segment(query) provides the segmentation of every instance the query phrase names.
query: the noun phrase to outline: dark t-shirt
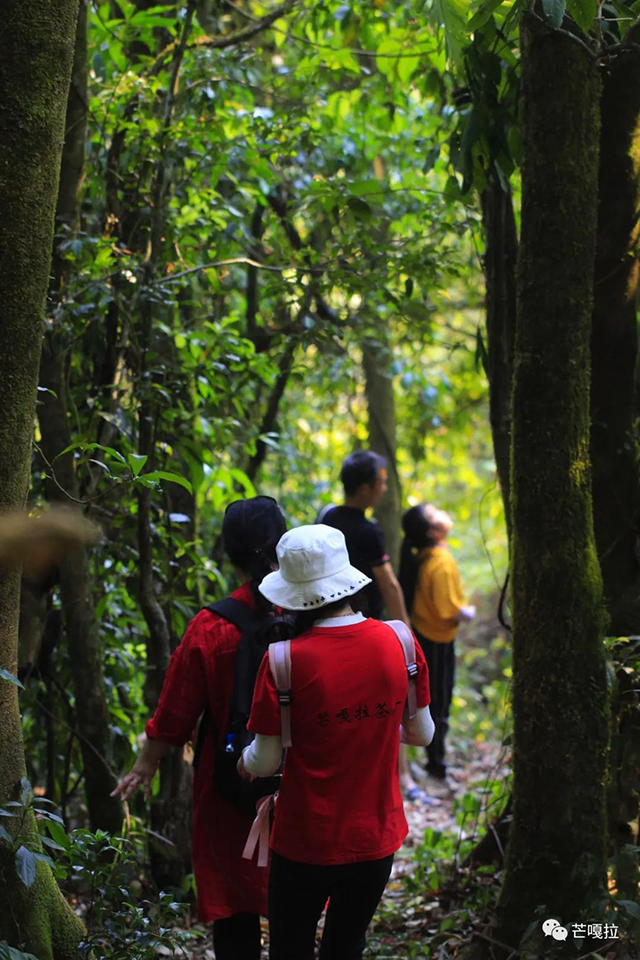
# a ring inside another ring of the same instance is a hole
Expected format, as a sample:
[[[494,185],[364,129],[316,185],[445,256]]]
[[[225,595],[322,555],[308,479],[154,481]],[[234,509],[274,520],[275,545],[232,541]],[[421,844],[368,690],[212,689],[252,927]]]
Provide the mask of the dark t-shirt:
[[[338,529],[344,534],[350,561],[355,567],[374,581],[361,592],[366,599],[367,609],[363,611],[373,618],[380,619],[382,615],[384,604],[382,596],[373,576],[373,568],[389,561],[389,557],[386,551],[383,534],[378,524],[367,519],[363,511],[357,508],[343,505],[331,508],[319,515],[318,521]]]

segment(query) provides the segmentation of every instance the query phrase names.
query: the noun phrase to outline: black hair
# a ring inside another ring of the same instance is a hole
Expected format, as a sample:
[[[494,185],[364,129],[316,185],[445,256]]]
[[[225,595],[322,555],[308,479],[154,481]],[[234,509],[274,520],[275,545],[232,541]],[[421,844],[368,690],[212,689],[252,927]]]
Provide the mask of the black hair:
[[[344,607],[348,601],[355,613],[360,609],[359,597],[362,591],[357,591],[356,593],[320,607],[296,612],[294,621],[293,636],[296,637],[306,632],[312,628],[317,621],[328,618]]]
[[[379,472],[386,467],[387,463],[384,457],[373,451],[357,451],[349,456],[342,465],[340,477],[344,487],[346,496],[354,495],[362,484],[373,485]]]
[[[241,568],[247,575],[258,610],[272,609],[258,589],[260,583],[269,572],[277,565],[276,545],[287,528],[285,519],[277,503],[273,498],[264,495],[233,502],[227,507],[222,526],[222,536],[226,554],[233,564]]]
[[[425,516],[425,505],[421,504],[411,508],[405,512],[402,518],[402,526],[404,534],[401,550],[399,574],[398,578],[404,595],[407,610],[411,612],[417,581],[419,568],[418,551],[435,545],[438,541],[433,535],[433,526]]]

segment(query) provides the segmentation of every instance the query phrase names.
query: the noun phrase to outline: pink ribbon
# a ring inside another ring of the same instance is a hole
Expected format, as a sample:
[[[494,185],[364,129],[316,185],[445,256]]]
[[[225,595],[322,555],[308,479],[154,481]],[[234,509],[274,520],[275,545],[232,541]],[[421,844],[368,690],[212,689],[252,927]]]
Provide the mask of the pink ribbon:
[[[270,829],[270,813],[274,809],[278,794],[276,793],[262,798],[257,805],[257,813],[250,830],[243,852],[243,858],[251,860],[258,845],[258,867],[266,867],[268,862]]]

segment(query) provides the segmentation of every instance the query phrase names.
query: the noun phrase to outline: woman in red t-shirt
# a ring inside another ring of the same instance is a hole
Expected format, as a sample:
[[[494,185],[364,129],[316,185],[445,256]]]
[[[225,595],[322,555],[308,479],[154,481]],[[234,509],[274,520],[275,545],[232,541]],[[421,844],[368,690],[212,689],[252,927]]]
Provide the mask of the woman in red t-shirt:
[[[271,873],[269,889],[270,960],[312,960],[317,924],[325,903],[330,899],[320,956],[325,960],[356,960],[362,956],[366,931],[390,874],[394,854],[408,834],[397,771],[402,716],[408,691],[408,678],[403,649],[390,626],[354,612],[349,601],[371,580],[350,564],[343,534],[336,529],[318,524],[294,529],[283,536],[276,548],[280,569],[264,578],[259,589],[268,600],[284,609],[301,612],[291,650],[291,715],[292,745],[287,754],[271,837]],[[254,776],[270,776],[281,763],[282,746],[278,695],[265,657],[257,677],[249,729],[257,735],[239,762],[239,772]],[[429,712],[428,670],[421,649],[416,643],[418,716],[404,724],[404,742],[426,746],[434,731]]]
[[[191,738],[198,719],[208,705],[212,722],[208,724],[194,777],[192,858],[197,891],[198,919],[213,923],[213,940],[216,960],[259,960],[261,952],[260,914],[267,915],[267,871],[241,857],[252,820],[220,795],[214,785],[215,735],[227,730],[233,691],[236,651],[242,635],[237,627],[207,610],[200,611],[191,622],[181,643],[173,653],[156,710],[146,727],[147,740],[133,768],[113,791],[126,799],[141,785],[147,798],[160,760],[171,746],[181,746]],[[269,497],[258,497],[230,504],[224,518],[222,532],[226,553],[246,582],[230,596],[256,611],[268,616],[274,609],[257,593],[257,584],[275,565],[275,546],[287,526],[275,500]]]

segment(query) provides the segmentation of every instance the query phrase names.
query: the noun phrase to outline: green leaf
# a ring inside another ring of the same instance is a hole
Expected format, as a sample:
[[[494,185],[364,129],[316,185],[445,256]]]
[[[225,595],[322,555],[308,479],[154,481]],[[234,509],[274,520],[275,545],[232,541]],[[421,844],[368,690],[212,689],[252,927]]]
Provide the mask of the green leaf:
[[[3,668],[0,668],[0,678],[12,683],[22,689],[25,689],[23,685],[19,679],[8,671]]]
[[[47,854],[33,850],[32,855],[37,861],[46,863],[50,866],[54,866],[54,861]]]
[[[32,798],[33,794],[33,790],[30,782],[27,777],[21,777],[21,803],[24,807],[31,798]]]
[[[618,905],[624,909],[627,913],[629,915],[635,919],[640,921],[640,905],[634,901],[626,900],[617,901]]]
[[[632,10],[624,3],[619,0],[612,0],[612,4],[616,12],[619,16],[618,27],[621,39],[623,41],[635,19]]]
[[[356,218],[365,222],[368,222],[371,218],[372,213],[371,208],[367,202],[358,197],[349,197],[348,201],[347,201],[349,208]]]
[[[144,455],[128,454],[127,459],[133,473],[137,478],[148,459],[148,456]]]
[[[179,484],[192,493],[192,488],[191,484],[186,478],[174,473],[163,471],[154,471],[136,478],[137,480],[152,481],[158,481],[163,480]]]
[[[254,485],[248,476],[241,470],[237,468],[231,468],[230,473],[234,480],[242,486],[247,496],[252,497],[256,496],[257,492]]]
[[[37,869],[37,862],[34,854],[23,845],[17,849],[15,860],[16,871],[20,879],[26,887],[31,887],[35,881]]]
[[[479,30],[489,19],[493,13],[505,0],[486,0],[467,24],[467,29],[472,32]]]
[[[597,14],[597,5],[596,0],[567,0],[566,7],[569,14],[585,34],[588,34]]]
[[[566,10],[566,0],[542,0],[542,7],[545,19],[553,29],[557,29],[561,26]]]
[[[0,941],[0,960],[39,960],[33,954],[24,952],[8,945],[5,941]]]
[[[47,829],[51,836],[53,842],[61,849],[68,849],[70,846],[70,840],[63,826],[57,822],[48,820],[47,823]],[[48,839],[49,838],[43,838],[43,842]],[[50,846],[50,842],[45,845]]]
[[[10,844],[13,842],[11,836],[8,832],[4,827],[0,825],[0,839]]]
[[[439,0],[433,9],[439,14],[441,22],[444,28],[444,37],[448,56],[457,72],[462,72],[464,68],[463,57],[463,50],[469,41],[467,24],[466,20],[467,14],[467,5],[465,0]]]

